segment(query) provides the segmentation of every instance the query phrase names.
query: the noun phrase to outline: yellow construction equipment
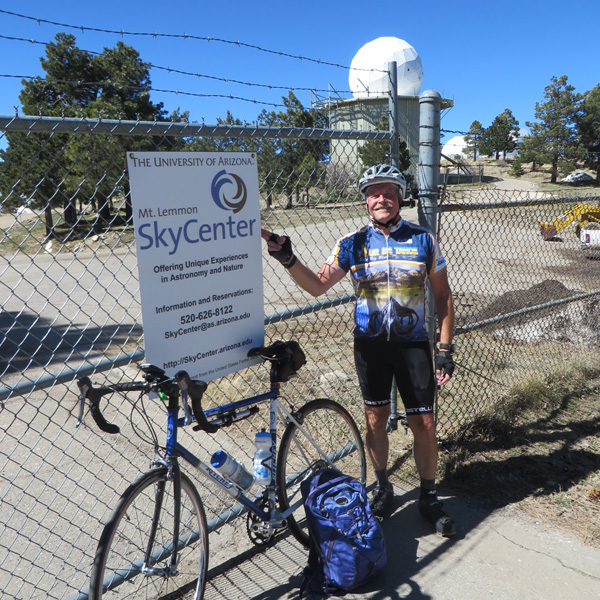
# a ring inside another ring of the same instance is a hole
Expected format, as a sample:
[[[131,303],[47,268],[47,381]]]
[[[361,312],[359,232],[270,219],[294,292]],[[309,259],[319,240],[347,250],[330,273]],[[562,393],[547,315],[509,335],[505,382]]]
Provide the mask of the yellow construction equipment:
[[[581,228],[590,223],[596,223],[600,224],[600,206],[587,205],[583,204],[578,204],[550,222],[540,222],[541,234],[544,240],[549,240],[555,237],[560,230],[565,228],[577,221],[575,229],[576,236],[579,237]]]

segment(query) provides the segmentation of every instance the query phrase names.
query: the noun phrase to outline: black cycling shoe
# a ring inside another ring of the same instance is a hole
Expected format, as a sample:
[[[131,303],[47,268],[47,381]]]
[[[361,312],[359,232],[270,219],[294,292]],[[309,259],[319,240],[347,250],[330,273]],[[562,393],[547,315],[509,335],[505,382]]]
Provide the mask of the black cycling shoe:
[[[382,520],[389,510],[390,509],[394,493],[392,484],[388,481],[384,487],[378,486],[375,487],[370,503],[371,509],[373,514],[378,520]]]
[[[449,537],[455,534],[457,530],[453,519],[446,514],[442,508],[442,504],[437,498],[433,500],[425,498],[419,501],[419,511],[435,528],[438,534],[445,537]]]

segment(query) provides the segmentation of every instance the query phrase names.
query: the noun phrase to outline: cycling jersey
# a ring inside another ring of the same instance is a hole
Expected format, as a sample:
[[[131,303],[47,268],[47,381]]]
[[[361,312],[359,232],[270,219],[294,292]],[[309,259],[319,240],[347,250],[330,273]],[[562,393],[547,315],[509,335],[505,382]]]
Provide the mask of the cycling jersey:
[[[428,276],[446,267],[446,262],[433,235],[424,227],[402,220],[390,230],[388,237],[371,224],[340,239],[327,262],[338,266],[351,275],[357,298],[355,309],[355,321],[354,336],[359,337],[404,341],[423,341],[428,339],[426,328],[426,310],[425,293]]]

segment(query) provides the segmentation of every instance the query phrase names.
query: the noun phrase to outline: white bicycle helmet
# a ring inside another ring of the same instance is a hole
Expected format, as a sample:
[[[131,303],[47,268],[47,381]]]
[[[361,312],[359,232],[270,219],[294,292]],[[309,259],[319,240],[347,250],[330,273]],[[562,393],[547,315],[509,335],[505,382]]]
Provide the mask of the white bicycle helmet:
[[[359,191],[364,194],[368,187],[375,184],[386,183],[391,183],[397,186],[400,191],[402,199],[405,199],[407,183],[405,178],[401,172],[395,167],[385,164],[380,164],[371,167],[366,170],[360,178],[358,183]]]

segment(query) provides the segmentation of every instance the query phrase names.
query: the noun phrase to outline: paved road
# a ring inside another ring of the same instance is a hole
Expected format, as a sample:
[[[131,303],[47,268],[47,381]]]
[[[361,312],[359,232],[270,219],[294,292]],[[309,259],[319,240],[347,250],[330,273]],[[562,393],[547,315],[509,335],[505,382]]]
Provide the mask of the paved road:
[[[495,189],[506,190],[533,191],[537,191],[539,188],[538,184],[528,181],[521,179],[501,179],[498,181],[494,182]]]
[[[396,510],[384,523],[388,561],[387,568],[380,577],[356,592],[345,596],[349,600],[361,598],[423,600],[480,600],[484,598],[500,600],[597,600],[600,596],[600,550],[591,548],[549,526],[526,517],[509,507],[491,513],[475,507],[464,498],[445,498],[445,506],[459,524],[456,538],[446,539],[435,535],[417,513],[414,503],[415,491],[396,485]],[[299,575],[305,563],[307,554],[292,538],[285,538],[262,554],[245,553],[236,539],[235,553],[242,551],[238,558],[217,568],[207,586],[206,599],[235,598],[241,600],[296,599],[301,579]],[[224,533],[216,538],[216,545],[233,538]]]
[[[0,257],[0,325],[7,334],[0,345],[0,355],[9,369],[2,375],[3,385],[12,385],[26,367],[34,378],[34,368],[54,370],[53,364],[75,366],[83,361],[98,361],[110,346],[115,349],[127,340],[141,336],[141,311],[135,252],[127,250],[50,254],[41,249],[35,257],[17,255],[7,260]],[[515,287],[515,265],[526,255],[535,255],[540,263],[552,267],[568,267],[568,260],[562,259],[554,246],[542,243],[537,230],[531,228],[522,231],[486,222],[479,226],[477,215],[469,213],[453,213],[453,226],[470,233],[470,250],[467,256],[459,243],[443,249],[450,266],[450,276],[460,274],[463,290],[481,288],[483,274],[493,267],[497,275],[494,283],[499,294]],[[291,234],[297,251],[309,267],[317,269],[327,257],[337,238],[363,224],[365,219],[345,219],[329,223],[314,223],[278,232]],[[282,312],[291,306],[313,303],[315,299],[300,290],[267,254],[263,247],[264,256],[265,313]],[[328,294],[328,298],[352,293],[351,281],[347,278]],[[518,180],[505,180],[496,184],[511,189],[528,189],[534,184]],[[403,217],[418,222],[417,209],[403,209]],[[0,226],[14,220],[13,216],[1,215]],[[534,284],[524,272],[523,288]],[[484,248],[483,252],[476,251],[479,244]]]

